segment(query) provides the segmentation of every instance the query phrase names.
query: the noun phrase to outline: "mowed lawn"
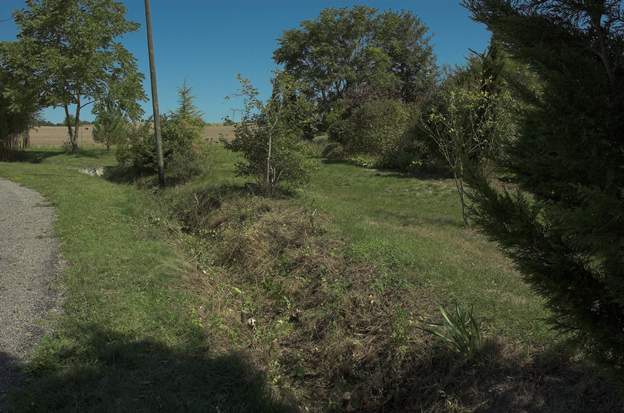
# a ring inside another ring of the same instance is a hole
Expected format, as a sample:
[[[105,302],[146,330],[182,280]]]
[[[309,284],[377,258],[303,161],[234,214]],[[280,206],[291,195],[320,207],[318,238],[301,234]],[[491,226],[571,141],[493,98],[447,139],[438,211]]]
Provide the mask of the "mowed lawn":
[[[404,275],[408,280],[432,292],[431,296],[422,298],[446,306],[458,303],[467,307],[474,307],[475,313],[483,319],[487,332],[530,344],[540,345],[554,338],[544,319],[548,314],[541,299],[523,282],[520,275],[494,243],[488,241],[474,229],[463,227],[458,198],[451,180],[421,179],[400,174],[369,169],[343,163],[327,163],[319,160],[309,185],[297,193],[300,201],[310,208],[316,208],[331,215],[336,229],[350,240],[355,254],[380,266],[385,270]],[[211,173],[206,182],[240,183],[241,179],[235,177],[234,165],[238,157],[218,145],[210,146]],[[422,314],[426,318],[436,315]]]

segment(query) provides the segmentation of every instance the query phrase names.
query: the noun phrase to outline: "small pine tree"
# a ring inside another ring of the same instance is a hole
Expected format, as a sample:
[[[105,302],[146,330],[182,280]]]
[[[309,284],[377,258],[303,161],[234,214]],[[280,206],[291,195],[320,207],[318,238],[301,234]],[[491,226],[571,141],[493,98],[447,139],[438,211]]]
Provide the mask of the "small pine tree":
[[[201,113],[194,104],[191,90],[188,86],[184,85],[178,89],[179,105],[177,109],[161,116],[161,129],[164,164],[168,184],[174,184],[183,183],[204,170],[204,154],[201,143],[201,134],[204,123],[201,117]],[[132,127],[127,137],[117,149],[117,157],[120,164],[130,168],[135,174],[144,175],[156,175],[158,171],[155,142],[155,138],[149,123]]]
[[[200,110],[195,106],[194,101],[195,98],[192,93],[191,87],[187,85],[186,80],[178,90],[178,107],[175,113],[178,117],[189,120],[195,123],[203,125],[202,114]]]

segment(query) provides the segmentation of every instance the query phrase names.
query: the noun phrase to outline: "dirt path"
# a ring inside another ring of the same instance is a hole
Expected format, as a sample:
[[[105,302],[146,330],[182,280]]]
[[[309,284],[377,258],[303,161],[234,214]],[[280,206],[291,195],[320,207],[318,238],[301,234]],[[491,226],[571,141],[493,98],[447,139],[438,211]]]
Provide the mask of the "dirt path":
[[[36,192],[0,178],[0,412],[3,411],[3,401],[8,388],[19,379],[20,365],[27,360],[31,350],[43,334],[42,319],[46,317],[51,310],[55,311],[59,293],[54,286],[60,266],[58,242],[53,233],[54,210],[44,198]]]

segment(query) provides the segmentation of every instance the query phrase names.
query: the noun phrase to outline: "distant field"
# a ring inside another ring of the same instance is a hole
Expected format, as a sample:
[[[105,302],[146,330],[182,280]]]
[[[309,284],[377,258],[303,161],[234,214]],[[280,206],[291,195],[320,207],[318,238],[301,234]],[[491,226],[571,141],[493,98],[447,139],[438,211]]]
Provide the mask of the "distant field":
[[[68,139],[68,132],[66,127],[56,126],[43,126],[31,129],[30,133],[31,145],[34,146],[62,146]],[[98,145],[93,141],[92,134],[92,126],[90,125],[80,127],[79,138],[78,145]]]
[[[43,126],[31,129],[30,133],[32,146],[53,146],[51,147],[62,146],[67,140],[67,128],[59,126]],[[228,140],[234,138],[234,128],[231,126],[217,125],[204,126],[203,135],[204,139],[210,142],[218,142],[221,137]],[[80,126],[79,145],[94,146],[101,146],[92,140],[92,125]]]
[[[220,139],[222,137],[228,141],[234,138],[234,126],[216,125],[204,126],[203,135],[204,139],[210,142],[218,142]]]

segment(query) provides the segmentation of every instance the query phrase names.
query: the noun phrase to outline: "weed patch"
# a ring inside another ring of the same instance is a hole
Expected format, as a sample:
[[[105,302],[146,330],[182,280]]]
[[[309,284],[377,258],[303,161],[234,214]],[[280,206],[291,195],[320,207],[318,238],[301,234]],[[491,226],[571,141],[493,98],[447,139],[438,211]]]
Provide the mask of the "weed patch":
[[[375,410],[384,405],[387,395],[381,390],[394,378],[400,376],[408,351],[420,339],[413,325],[419,314],[425,312],[428,305],[411,285],[354,258],[345,241],[335,237],[329,230],[329,218],[317,211],[293,205],[289,200],[271,200],[250,195],[225,196],[199,192],[189,196],[193,208],[182,209],[181,220],[184,230],[192,234],[193,251],[201,250],[199,264],[205,273],[205,289],[208,300],[200,318],[210,330],[223,332],[227,340],[220,345],[249,350],[258,364],[266,367],[271,383],[312,409],[340,409],[348,407],[358,410]]]

